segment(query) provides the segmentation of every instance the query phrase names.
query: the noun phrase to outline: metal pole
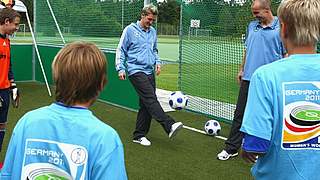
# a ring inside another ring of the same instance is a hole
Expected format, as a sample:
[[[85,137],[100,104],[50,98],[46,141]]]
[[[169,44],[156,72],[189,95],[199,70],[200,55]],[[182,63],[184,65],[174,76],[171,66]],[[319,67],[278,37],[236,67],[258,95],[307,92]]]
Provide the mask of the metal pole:
[[[180,22],[179,39],[179,64],[178,81],[178,88],[181,92],[181,73],[182,73],[181,71],[182,67],[181,69],[182,59],[182,50],[183,38],[182,40],[183,36],[183,3],[181,3],[180,8]]]
[[[46,76],[42,62],[39,51],[37,46],[37,42],[36,42],[34,34],[32,28],[28,13],[28,11],[26,11],[26,15],[29,26],[33,41],[35,50],[38,58],[41,69],[45,82],[45,84],[46,84],[49,95],[50,96],[52,96],[51,92]]]
[[[59,24],[58,24],[55,16],[53,11],[51,7],[51,5],[49,1],[50,0],[47,0],[47,3],[52,16],[56,26],[58,30],[60,36],[63,42],[63,44],[67,44],[65,42],[65,40],[60,29]]]
[[[124,1],[122,1],[122,31],[124,28]]]
[[[34,62],[36,62],[35,57],[36,59],[36,54],[34,46],[34,45],[33,43],[32,54],[32,80],[36,81],[34,80],[36,79],[35,76],[35,67],[36,63]],[[37,36],[36,22],[37,20],[36,9],[37,5],[36,7],[36,1],[38,0],[34,0],[33,3],[33,19],[34,19],[33,23],[34,31],[34,35]],[[30,28],[29,30],[31,31]]]

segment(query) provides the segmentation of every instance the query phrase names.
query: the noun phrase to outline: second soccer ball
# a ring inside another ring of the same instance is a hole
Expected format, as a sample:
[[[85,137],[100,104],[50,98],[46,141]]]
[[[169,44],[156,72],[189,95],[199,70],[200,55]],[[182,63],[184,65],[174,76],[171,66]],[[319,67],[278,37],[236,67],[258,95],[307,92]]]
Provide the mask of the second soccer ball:
[[[184,109],[187,106],[188,102],[188,97],[185,95],[180,91],[176,91],[176,92],[171,93],[169,97],[169,104],[171,108],[178,110]]]
[[[215,136],[219,134],[221,130],[221,127],[218,121],[214,120],[208,120],[205,124],[204,128],[206,133],[209,135]]]

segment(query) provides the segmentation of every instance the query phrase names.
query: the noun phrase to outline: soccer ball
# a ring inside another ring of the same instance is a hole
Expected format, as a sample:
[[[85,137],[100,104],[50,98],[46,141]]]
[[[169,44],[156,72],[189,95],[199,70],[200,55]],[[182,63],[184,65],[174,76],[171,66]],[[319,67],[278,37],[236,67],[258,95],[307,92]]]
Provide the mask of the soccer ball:
[[[215,136],[219,134],[221,130],[221,127],[218,121],[214,120],[208,120],[205,124],[204,128],[206,133],[209,135]]]
[[[169,104],[171,108],[178,110],[180,110],[186,107],[188,102],[188,97],[185,95],[180,91],[176,91],[176,92],[171,93],[169,97]]]

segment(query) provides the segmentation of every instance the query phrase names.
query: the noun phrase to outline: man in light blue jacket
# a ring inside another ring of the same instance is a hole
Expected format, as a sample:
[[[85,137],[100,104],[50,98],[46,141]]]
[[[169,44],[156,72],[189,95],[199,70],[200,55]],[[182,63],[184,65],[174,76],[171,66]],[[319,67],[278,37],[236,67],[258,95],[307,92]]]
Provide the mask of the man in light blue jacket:
[[[127,26],[123,31],[118,47],[117,47],[115,63],[118,74],[120,80],[126,80],[126,71],[127,71],[129,79],[136,91],[139,97],[139,104],[140,108],[137,117],[136,128],[133,134],[133,142],[146,146],[150,146],[151,142],[145,137],[150,128],[151,120],[153,118],[159,122],[171,139],[175,135],[177,131],[183,127],[182,122],[175,122],[170,116],[166,115],[157,99],[155,91],[156,89],[154,71],[158,76],[161,71],[161,62],[158,55],[157,42],[157,37],[156,30],[151,25],[156,20],[158,12],[157,8],[154,5],[150,4],[144,7],[141,12],[141,20]]]

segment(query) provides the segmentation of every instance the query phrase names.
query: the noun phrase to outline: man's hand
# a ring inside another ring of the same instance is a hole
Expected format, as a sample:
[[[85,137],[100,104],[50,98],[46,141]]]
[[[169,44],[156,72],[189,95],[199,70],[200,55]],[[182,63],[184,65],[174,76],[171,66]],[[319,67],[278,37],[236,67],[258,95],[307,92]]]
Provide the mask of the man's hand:
[[[252,163],[256,163],[257,160],[259,155],[258,153],[248,152],[247,152],[243,150],[242,149],[241,154],[242,158],[247,162]]]
[[[243,76],[243,71],[244,70],[240,69],[237,75],[237,82],[240,84],[241,81]]]
[[[161,66],[162,65],[158,64],[156,66],[156,75],[159,75],[161,71]]]
[[[125,80],[126,78],[126,73],[124,72],[120,72],[119,71],[118,76],[120,80]]]
[[[10,91],[12,104],[14,108],[18,108],[20,102],[20,98],[19,91],[17,87],[15,82],[13,80],[11,83]]]

